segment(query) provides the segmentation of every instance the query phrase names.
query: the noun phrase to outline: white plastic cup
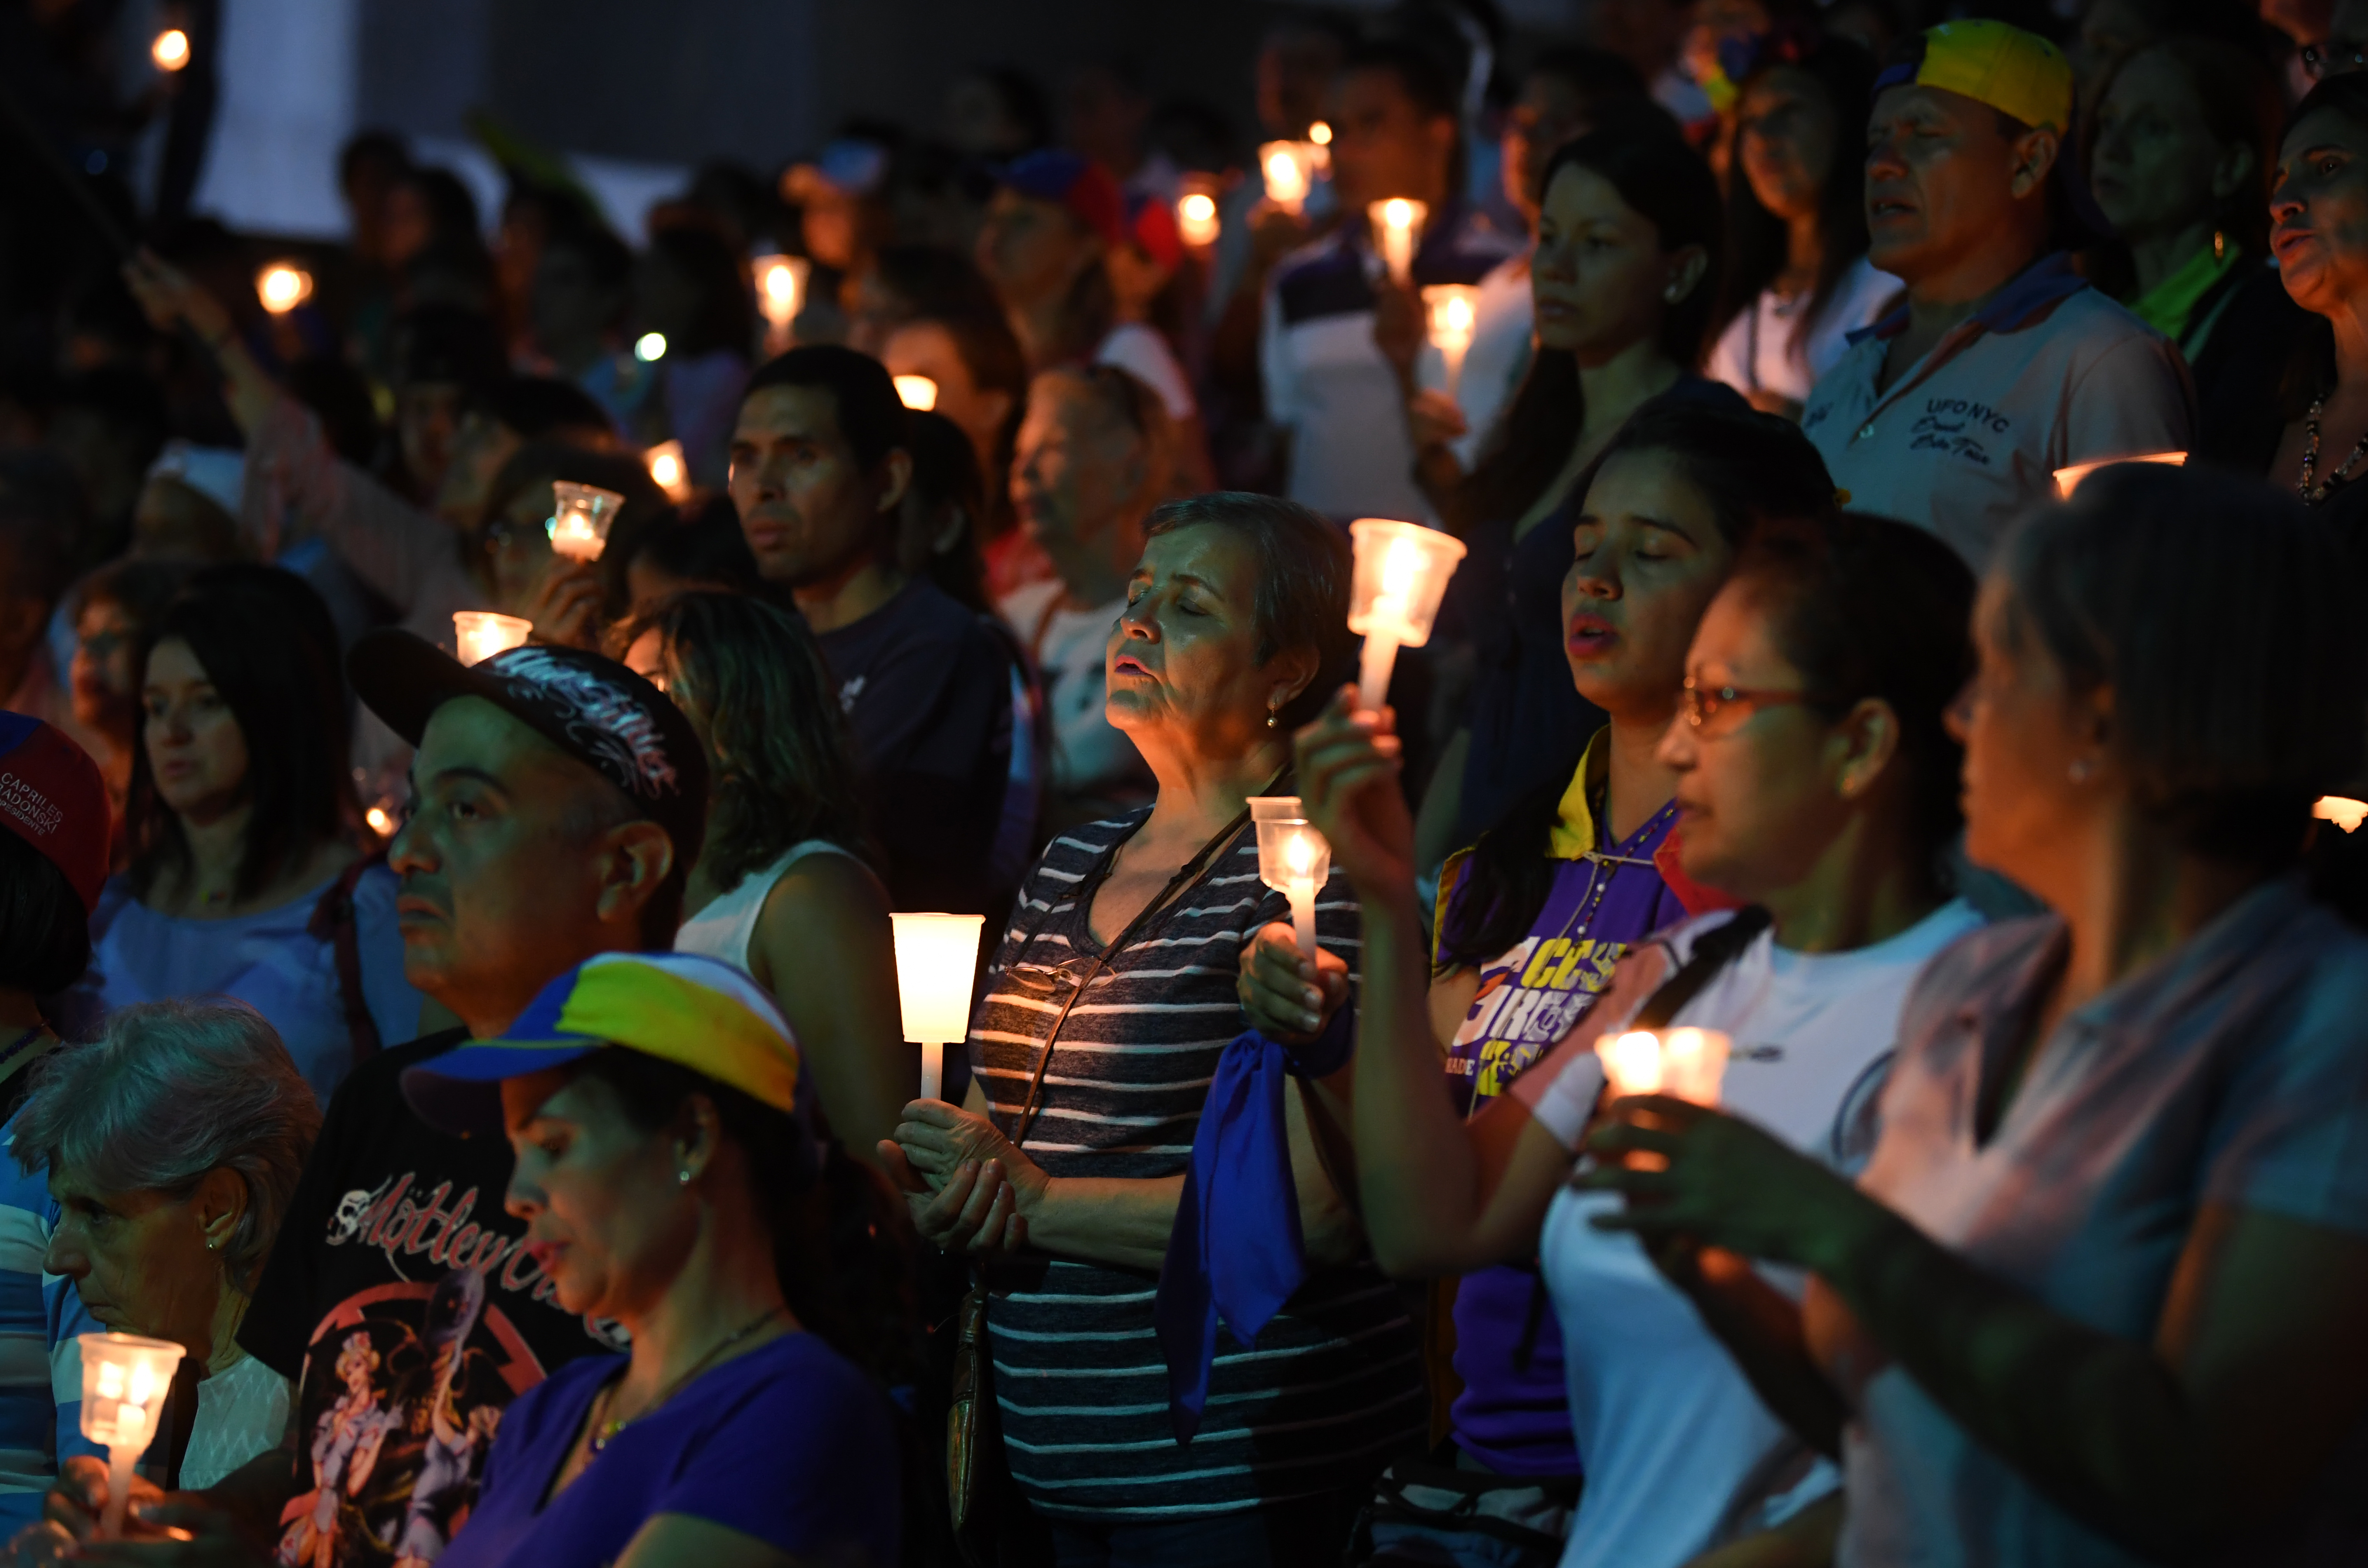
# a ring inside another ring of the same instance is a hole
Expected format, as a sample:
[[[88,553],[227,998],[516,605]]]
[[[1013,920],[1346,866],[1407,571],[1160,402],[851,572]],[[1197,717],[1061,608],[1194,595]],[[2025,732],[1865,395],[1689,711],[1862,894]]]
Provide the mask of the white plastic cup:
[[[892,921],[904,1039],[921,1047],[921,1098],[939,1099],[942,1092],[942,1049],[967,1039],[973,985],[984,925],[984,915],[935,913],[892,913]]]

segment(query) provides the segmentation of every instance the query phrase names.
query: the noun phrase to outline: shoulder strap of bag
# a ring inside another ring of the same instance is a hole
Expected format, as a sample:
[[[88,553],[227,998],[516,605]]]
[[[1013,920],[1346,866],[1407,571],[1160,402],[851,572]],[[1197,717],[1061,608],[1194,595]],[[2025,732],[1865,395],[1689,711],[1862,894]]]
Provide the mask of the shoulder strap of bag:
[[[383,1044],[365,996],[355,894],[361,878],[374,866],[386,863],[383,851],[356,861],[322,894],[308,922],[308,934],[331,944],[344,1022],[347,1026],[354,1061],[357,1064],[375,1054]]]
[[[1687,960],[1649,996],[1628,1027],[1639,1029],[1661,1029],[1767,929],[1772,917],[1763,906],[1748,905],[1737,910],[1732,918],[1698,937]],[[1536,1272],[1521,1333],[1512,1359],[1518,1372],[1529,1371],[1549,1297],[1542,1268]]]
[[[1040,1109],[1042,1086],[1057,1040],[1075,1005],[1118,954],[1160,913],[1203,872],[1208,865],[1251,821],[1250,808],[1247,805],[1184,863],[1163,888],[1103,949],[1066,997],[1042,1043],[1028,1092],[1010,1134],[1014,1148],[1021,1147]],[[1100,856],[1071,897],[1087,910],[1101,881],[1107,878],[1126,838],[1122,836]],[[1050,919],[1053,909],[1049,905],[1019,951],[1025,952]],[[1288,765],[1261,792],[1271,794],[1289,781]]]

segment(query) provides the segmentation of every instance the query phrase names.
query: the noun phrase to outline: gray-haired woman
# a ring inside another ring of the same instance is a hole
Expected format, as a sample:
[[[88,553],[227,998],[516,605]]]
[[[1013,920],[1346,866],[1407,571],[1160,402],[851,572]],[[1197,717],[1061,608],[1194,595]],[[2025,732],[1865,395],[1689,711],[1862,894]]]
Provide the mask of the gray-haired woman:
[[[290,1394],[287,1381],[240,1350],[233,1336],[322,1119],[313,1095],[269,1023],[245,1003],[220,1001],[149,1003],[116,1010],[97,1043],[60,1047],[35,1067],[31,1093],[17,1119],[13,1153],[28,1172],[46,1167],[51,1192],[62,1207],[44,1267],[72,1279],[86,1310],[108,1329],[179,1343],[196,1377],[197,1410],[175,1472],[154,1478],[190,1491],[211,1485],[283,1437]],[[89,1460],[69,1461],[47,1511],[82,1525],[104,1505],[105,1468]],[[155,1496],[150,1486],[136,1483],[134,1502]]]

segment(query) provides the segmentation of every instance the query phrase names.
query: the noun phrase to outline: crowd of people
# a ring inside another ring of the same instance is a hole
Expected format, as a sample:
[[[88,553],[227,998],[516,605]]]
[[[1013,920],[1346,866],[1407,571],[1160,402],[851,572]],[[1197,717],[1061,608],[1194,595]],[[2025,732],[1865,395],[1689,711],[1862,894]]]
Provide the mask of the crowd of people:
[[[1009,66],[964,78],[936,135],[864,119],[771,179],[714,163],[629,245],[557,164],[521,156],[490,226],[459,178],[370,132],[340,158],[353,234],[291,307],[261,295],[241,237],[180,219],[23,309],[0,388],[0,1276],[18,1361],[0,1369],[0,1562],[425,1567],[1383,1563],[1672,1568],[2368,1561],[2368,62],[2353,11],[2147,0],[1924,17],[1889,0],[1599,0],[1589,40],[1522,52],[1482,0],[1411,0],[1366,19],[1278,12],[1255,58],[1259,149],[1112,64],[1046,92]],[[1463,549],[1433,628],[1372,703],[1359,693],[1357,517],[1441,530]],[[129,1486],[83,1418],[86,1335],[165,1341],[181,1358]],[[896,915],[979,918],[966,1039],[925,1077]],[[1688,1029],[1725,1065],[1711,1092],[1622,1065]],[[1285,884],[1261,838],[1274,819],[1319,834],[1328,860]],[[609,497],[589,559],[559,532],[584,486]]]

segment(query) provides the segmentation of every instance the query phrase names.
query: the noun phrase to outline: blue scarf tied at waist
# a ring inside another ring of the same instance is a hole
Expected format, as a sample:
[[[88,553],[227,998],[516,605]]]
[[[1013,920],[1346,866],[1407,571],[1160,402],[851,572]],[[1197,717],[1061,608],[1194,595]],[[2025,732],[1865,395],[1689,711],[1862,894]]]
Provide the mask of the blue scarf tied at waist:
[[[1286,1077],[1325,1077],[1346,1066],[1354,1047],[1353,1007],[1344,1005],[1315,1041],[1287,1047],[1253,1029],[1237,1036],[1222,1052],[1195,1135],[1191,1157],[1154,1303],[1155,1324],[1169,1376],[1171,1414],[1179,1444],[1188,1444],[1197,1431],[1208,1395],[1220,1315],[1235,1339],[1247,1347],[1309,1275],[1291,1167],[1283,1098]]]

